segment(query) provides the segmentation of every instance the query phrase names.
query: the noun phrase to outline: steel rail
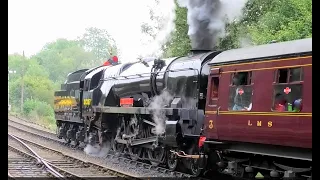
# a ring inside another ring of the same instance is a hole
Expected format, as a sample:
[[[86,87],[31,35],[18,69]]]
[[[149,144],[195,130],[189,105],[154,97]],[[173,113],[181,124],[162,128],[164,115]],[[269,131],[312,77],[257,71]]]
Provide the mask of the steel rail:
[[[127,173],[123,173],[110,168],[104,167],[98,164],[97,164],[90,162],[84,161],[80,159],[73,156],[67,155],[62,152],[56,150],[44,145],[39,144],[23,138],[21,137],[16,137],[20,140],[38,147],[41,149],[43,149],[57,153],[62,156],[67,158],[68,159],[72,159],[78,162],[80,161],[80,162],[88,164],[89,166],[92,165],[96,167],[99,172],[101,170],[108,173],[111,175],[124,178],[127,179],[141,179],[141,178],[133,176]],[[52,167],[59,170],[63,172],[71,175],[77,177],[81,177],[76,174],[69,171],[61,168],[53,164],[54,162],[47,160],[41,157],[42,160]]]
[[[200,180],[207,180],[206,178],[200,177],[195,178],[190,174],[185,173],[177,171],[173,171],[159,166],[154,166],[143,162],[132,160],[124,157],[125,153],[123,153],[115,152],[115,154],[111,153],[112,154],[107,154],[106,159],[107,157],[112,158],[116,158],[120,161],[122,161],[131,165],[142,166],[146,168],[146,169],[155,170],[159,172],[160,173],[170,174],[176,177],[183,178],[194,178]],[[61,145],[74,149],[83,151],[83,147],[73,145],[65,142],[58,139],[52,139],[51,137],[43,136],[34,132],[29,131],[31,130],[25,130],[11,125],[7,125],[12,128],[17,129],[21,131],[44,139],[58,143]],[[9,117],[8,120],[20,125],[23,126],[33,129],[37,131],[43,132],[43,133],[52,135],[54,133],[47,132],[37,128],[11,120]],[[112,171],[116,171],[117,170],[111,169]],[[101,165],[96,165],[99,166]]]
[[[9,133],[8,134],[8,135],[17,141],[21,144],[31,152],[32,152],[32,155],[33,153],[38,162],[40,162],[48,168],[50,173],[56,177],[60,178],[64,178],[64,176],[62,175],[54,169],[40,156],[26,144],[17,137]]]

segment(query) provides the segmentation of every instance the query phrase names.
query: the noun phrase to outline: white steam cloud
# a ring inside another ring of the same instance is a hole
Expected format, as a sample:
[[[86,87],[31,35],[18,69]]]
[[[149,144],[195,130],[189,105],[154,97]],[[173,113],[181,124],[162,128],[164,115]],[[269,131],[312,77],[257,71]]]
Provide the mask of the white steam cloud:
[[[240,47],[243,48],[253,46],[253,44],[250,38],[248,37],[240,37],[239,39]]]
[[[150,6],[153,16],[155,19],[148,23],[147,23],[151,29],[149,30],[156,36],[143,37],[142,43],[143,45],[142,52],[140,52],[140,56],[144,57],[149,56],[160,56],[162,52],[162,46],[170,40],[171,32],[173,32],[175,28],[175,16],[176,18],[175,12],[176,6],[174,0],[160,0],[158,1],[150,1],[151,5]],[[148,51],[144,50],[148,49]]]
[[[191,40],[191,44],[193,49],[212,49],[216,45],[218,38],[222,37],[226,35],[225,28],[226,23],[230,22],[235,20],[242,15],[242,10],[244,7],[247,0],[178,0],[179,6],[184,7],[188,9],[187,21],[189,26],[188,34]]]
[[[84,152],[88,155],[95,157],[104,157],[108,154],[111,147],[110,143],[105,143],[100,146],[99,144],[95,144],[93,145],[87,144],[85,148],[84,147]]]
[[[165,114],[161,109],[165,107],[167,104],[168,106],[173,97],[171,96],[169,92],[165,91],[164,91],[159,95],[154,97],[151,102],[149,106],[149,107],[154,109],[153,114],[153,119],[156,124],[155,131],[156,134],[159,135],[164,133],[165,131],[165,123],[167,119],[166,115]]]

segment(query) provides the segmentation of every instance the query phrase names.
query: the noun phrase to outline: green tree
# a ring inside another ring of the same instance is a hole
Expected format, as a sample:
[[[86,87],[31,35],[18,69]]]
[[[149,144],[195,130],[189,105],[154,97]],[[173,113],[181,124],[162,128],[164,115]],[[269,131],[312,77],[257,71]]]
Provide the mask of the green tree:
[[[10,74],[10,79],[12,79],[12,80],[18,77],[23,75],[28,67],[29,62],[28,59],[29,58],[25,58],[21,55],[17,54],[12,54],[14,55],[8,55],[8,68],[11,70],[15,70],[16,72],[16,74]]]
[[[95,61],[94,53],[85,51],[80,45],[78,41],[69,40],[63,39],[59,39],[55,41],[50,43],[49,43],[37,54],[32,58],[37,60],[49,73],[49,77],[52,81],[57,82],[63,82],[66,77],[68,73],[79,69],[84,68],[95,66],[96,62]]]
[[[14,105],[19,107],[21,99],[21,92],[22,78],[23,76],[24,88],[24,99],[31,98],[48,103],[49,104],[53,104],[53,82],[49,78],[49,72],[45,70],[45,68],[39,64],[37,60],[33,59],[25,58],[17,54],[12,55],[8,55],[8,60],[9,68],[16,71],[16,74],[10,74],[10,83],[9,81],[10,89],[10,104]]]
[[[57,39],[56,41],[50,42],[45,45],[40,52],[30,58],[24,57],[18,54],[8,55],[8,65],[9,70],[15,70],[17,74],[10,74],[10,80],[9,84],[10,88],[10,104],[12,105],[12,109],[24,115],[32,118],[32,120],[38,119],[41,122],[51,127],[54,127],[54,114],[53,109],[54,91],[60,89],[60,84],[64,82],[68,73],[84,68],[90,68],[101,64],[101,60],[98,60],[95,53],[96,47],[86,50],[83,43],[85,41],[61,39]],[[87,43],[90,41],[90,35],[94,36],[97,35],[100,37],[92,40],[100,40],[97,47],[101,48],[105,50],[104,46],[108,41],[108,52],[116,53],[117,48],[112,42],[113,40],[102,31],[99,30],[98,34],[94,32],[87,33],[84,36]],[[19,112],[21,101],[22,80],[24,83],[24,97],[23,112]],[[88,48],[88,44],[85,44]]]
[[[149,6],[149,18],[150,22],[143,22],[140,28],[141,28],[141,32],[152,38],[153,40],[156,38],[157,32],[159,32],[162,28],[162,24],[164,20],[165,19],[161,16],[155,13],[154,8]],[[153,1],[155,7],[159,5],[159,0],[153,0]]]
[[[187,12],[186,8],[179,7],[179,6],[176,0],[175,1],[176,5],[176,9],[175,30],[172,34],[171,40],[164,46],[164,57],[185,56],[183,55],[187,55],[191,48],[190,40],[188,36]]]
[[[44,67],[40,65],[36,59],[29,59],[28,61],[27,59],[28,65],[28,67],[26,69],[25,75],[30,76],[37,76],[35,77],[39,76],[44,78],[49,79],[49,75],[50,75],[48,71],[46,71]]]
[[[243,14],[243,18],[236,22],[227,25],[228,35],[220,40],[219,49],[228,49],[242,47],[246,45],[242,43],[244,39],[250,42],[251,45],[256,45],[269,43],[274,40],[279,42],[312,37],[312,0],[249,0],[246,4]]]
[[[23,108],[23,112],[25,115],[29,115],[34,111],[39,116],[45,116],[49,117],[54,115],[54,113],[52,107],[48,104],[44,102],[35,100],[33,99],[27,99],[24,104]]]
[[[264,15],[259,18],[259,21],[252,24],[248,26],[248,31],[251,35],[252,39],[255,44],[264,44],[269,42],[273,40],[280,41],[286,41],[305,38],[312,37],[312,0],[283,0],[281,1],[274,1],[272,7]]]
[[[274,40],[278,41],[278,42],[312,37],[312,0],[248,0],[243,10],[243,14],[241,18],[226,25],[227,35],[219,40],[216,48],[219,50],[223,50],[237,48],[252,45],[266,44]],[[172,34],[172,40],[165,45],[164,56],[169,57],[186,55],[189,51],[191,49],[189,37],[187,35],[188,30],[187,17],[187,8],[176,7],[176,19],[175,21],[176,29]],[[145,31],[148,32],[151,28],[146,26]]]
[[[117,47],[115,41],[109,34],[106,30],[92,27],[91,28],[87,28],[86,31],[80,40],[82,46],[88,51],[92,52],[99,61],[102,62],[101,60],[108,58],[112,55],[117,55]]]
[[[53,82],[48,79],[48,78],[40,76],[25,75],[23,79],[24,83],[24,99],[28,99],[28,98],[46,102],[49,104],[53,105],[53,95],[54,91],[53,86]],[[12,103],[18,106],[20,104],[21,90],[22,90],[21,85],[22,78],[20,77],[10,82],[10,89],[11,103]]]

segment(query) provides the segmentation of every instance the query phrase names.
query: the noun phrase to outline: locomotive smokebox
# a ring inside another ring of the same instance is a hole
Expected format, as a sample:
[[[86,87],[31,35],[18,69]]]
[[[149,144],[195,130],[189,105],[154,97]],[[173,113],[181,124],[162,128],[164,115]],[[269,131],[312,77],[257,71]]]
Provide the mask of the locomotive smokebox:
[[[195,55],[205,53],[212,51],[213,50],[207,49],[194,49],[190,50],[190,55]]]

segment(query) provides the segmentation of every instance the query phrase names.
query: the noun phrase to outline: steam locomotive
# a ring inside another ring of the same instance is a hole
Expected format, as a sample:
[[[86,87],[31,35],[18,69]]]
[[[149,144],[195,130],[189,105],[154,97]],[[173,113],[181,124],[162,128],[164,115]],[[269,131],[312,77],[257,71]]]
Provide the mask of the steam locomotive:
[[[312,38],[298,40],[223,51],[215,51],[193,50],[188,56],[164,59],[150,58],[144,58],[139,61],[120,64],[116,62],[90,69],[80,70],[69,74],[66,82],[62,86],[62,90],[56,92],[55,110],[58,130],[57,134],[59,138],[64,138],[67,142],[109,145],[113,150],[127,153],[134,160],[144,159],[155,165],[165,165],[170,169],[175,170],[180,167],[196,176],[213,172],[217,172],[241,177],[304,178],[312,179],[312,49]]]

